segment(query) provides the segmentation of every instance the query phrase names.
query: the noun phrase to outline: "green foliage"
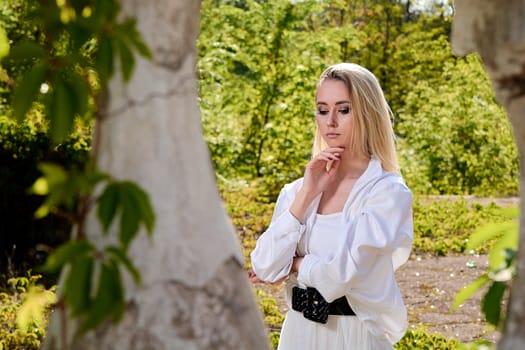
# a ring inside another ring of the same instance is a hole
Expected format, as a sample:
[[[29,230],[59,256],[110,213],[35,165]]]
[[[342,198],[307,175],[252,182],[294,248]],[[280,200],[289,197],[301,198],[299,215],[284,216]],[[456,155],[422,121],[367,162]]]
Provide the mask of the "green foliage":
[[[207,0],[202,4],[198,70],[204,131],[217,174],[232,181],[240,179],[260,182],[269,197],[275,197],[283,184],[301,176],[309,158],[315,125],[312,117],[316,80],[326,65],[342,61],[351,61],[364,65],[377,75],[394,112],[399,154],[403,172],[410,187],[418,194],[471,194],[489,196],[515,195],[517,191],[517,152],[504,111],[495,101],[490,82],[477,57],[458,58],[453,55],[449,42],[451,18],[445,14],[450,4],[434,4],[430,12],[412,10],[411,2],[377,1],[309,1],[291,2],[286,0],[256,1],[223,1]]]
[[[503,210],[494,204],[484,206],[476,203],[469,204],[467,200],[459,198],[434,200],[423,197],[416,197],[413,208],[414,214],[414,234],[413,251],[417,254],[429,254],[443,256],[452,253],[461,253],[469,250],[468,243],[472,233],[481,226],[493,222],[499,225],[508,220],[508,209]],[[478,246],[479,253],[486,253],[490,242]]]
[[[238,237],[242,244],[247,269],[251,268],[249,255],[254,248],[257,238],[265,231],[271,220],[275,203],[264,198],[260,197],[260,192],[255,184],[249,185],[245,183],[231,183],[219,182],[219,190],[223,198],[226,209],[237,231]]]
[[[19,40],[14,40],[7,56],[1,60],[5,82],[12,86],[12,112],[19,121],[23,121],[30,111],[40,108],[48,120],[48,134],[55,143],[62,143],[73,131],[76,118],[84,119],[94,117],[100,122],[101,114],[97,98],[115,72],[113,62],[118,58],[121,78],[126,81],[130,79],[135,64],[135,54],[151,59],[151,54],[138,33],[134,19],[119,17],[120,7],[117,0],[93,0],[78,2],[30,1],[31,5],[20,11],[18,19],[29,22],[42,34],[34,37],[24,36]],[[118,322],[124,311],[124,297],[120,269],[121,265],[129,271],[138,284],[140,277],[127,255],[127,248],[138,232],[141,225],[151,234],[155,218],[148,195],[135,184],[128,181],[118,181],[96,169],[98,147],[94,147],[92,161],[84,163],[82,168],[68,169],[56,164],[40,163],[39,169],[43,176],[34,183],[31,194],[47,196],[34,215],[41,218],[53,213],[65,218],[75,227],[73,240],[56,250],[50,257],[44,268],[49,274],[64,271],[64,288],[60,302],[64,302],[72,315],[80,318],[79,332],[85,332],[96,327],[109,318]],[[96,249],[94,245],[86,240],[85,227],[87,216],[98,201],[99,207],[98,214],[105,235],[116,215],[120,215],[118,242],[115,246]],[[9,14],[8,7],[1,7],[2,15]],[[96,198],[95,188],[102,190],[102,196]],[[99,285],[92,285],[94,271]],[[13,1],[12,5],[24,2]],[[14,33],[8,31],[8,37]]]
[[[399,146],[405,178],[412,189],[419,193],[450,194],[469,194],[491,196],[505,196],[517,193],[518,157],[510,125],[503,108],[495,103],[491,83],[476,56],[470,56],[465,59],[459,59],[454,63],[444,63],[442,82],[421,80],[407,93],[405,108],[400,114],[402,121],[398,128],[403,136]]]
[[[56,301],[54,289],[45,289],[36,285],[36,282],[40,279],[40,275],[28,275],[28,277],[23,277],[11,278],[9,281],[9,288],[6,290],[0,290],[0,349],[5,350],[25,349],[30,350],[38,350],[45,335],[45,330],[50,309],[50,305]]]
[[[45,202],[35,214],[44,216],[51,211],[60,212],[59,206],[71,211],[75,203],[74,198],[80,198],[78,213],[83,213],[86,203],[82,198],[89,198],[95,186],[106,183],[104,190],[98,200],[98,215],[102,225],[104,234],[108,235],[108,229],[116,214],[120,213],[119,245],[98,249],[91,243],[85,240],[82,223],[85,218],[75,216],[75,212],[62,212],[64,216],[73,217],[72,221],[77,224],[77,239],[72,240],[56,249],[48,258],[42,270],[48,273],[57,273],[63,270],[64,285],[63,298],[72,315],[80,318],[81,323],[78,331],[82,333],[94,328],[110,317],[115,322],[120,320],[125,309],[124,294],[119,266],[126,268],[134,278],[136,283],[140,283],[140,275],[127,255],[127,248],[138,232],[141,222],[146,227],[148,234],[152,233],[155,216],[148,195],[135,184],[128,181],[115,181],[109,175],[93,171],[86,171],[77,174],[69,173],[62,168],[49,164],[41,164],[43,176],[36,181],[33,187],[34,192],[41,195],[47,195]],[[98,287],[92,284],[94,271],[98,271]]]
[[[518,214],[517,210],[506,210],[502,212],[506,217],[508,221],[499,224],[491,223],[481,227],[472,234],[467,249],[477,249],[487,242],[492,242],[491,248],[489,252],[489,262],[486,273],[485,273],[458,292],[453,304],[453,309],[458,308],[460,304],[472,297],[475,293],[488,284],[488,288],[482,300],[481,308],[488,323],[500,328],[502,328],[504,311],[502,306],[510,284],[516,273],[516,256],[518,244]]]
[[[124,248],[128,247],[130,242],[134,239],[138,231],[140,224],[143,223],[149,233],[152,234],[155,217],[148,195],[138,186],[132,182],[127,181],[115,182],[109,184],[99,198],[98,215],[100,221],[103,227],[103,232],[107,233],[113,219],[118,211],[120,211],[120,227],[119,238]]]
[[[74,116],[84,116],[88,111],[88,105],[96,93],[90,80],[90,72],[97,72],[99,84],[104,88],[114,72],[113,59],[120,58],[121,77],[125,80],[129,80],[135,61],[133,50],[144,57],[151,57],[151,53],[141,40],[133,19],[116,20],[120,9],[116,0],[95,0],[79,2],[36,2],[25,14],[27,18],[21,18],[34,24],[44,35],[38,40],[25,40],[15,41],[10,53],[1,63],[5,66],[20,71],[13,92],[13,108],[15,116],[20,120],[25,117],[35,101],[40,100],[46,108],[46,113],[51,123],[49,132],[56,143],[64,140],[72,131]],[[40,88],[44,83],[49,87],[44,91]],[[27,70],[20,69],[20,65],[30,66]],[[90,49],[94,42],[96,50]]]
[[[201,34],[199,38],[199,59],[198,64],[202,114],[205,136],[211,151],[212,160],[218,173],[222,176],[230,179],[259,177],[265,180],[269,195],[275,195],[282,184],[302,175],[302,168],[309,158],[314,127],[313,113],[314,107],[313,98],[318,75],[328,63],[341,60],[341,42],[345,42],[346,49],[351,51],[358,48],[360,35],[352,26],[332,25],[338,19],[338,7],[324,2],[308,1],[294,3],[287,1],[273,0],[268,2],[246,1],[242,8],[228,4],[212,6],[213,1],[204,1],[201,14]]]
[[[398,350],[410,350],[414,349],[423,350],[449,350],[458,349],[461,343],[457,340],[452,338],[446,338],[438,334],[430,334],[426,332],[419,330],[408,330],[403,337],[399,342],[395,344],[394,348]]]
[[[264,318],[264,322],[270,331],[269,336],[269,340],[272,348],[276,349],[278,344],[281,326],[284,320],[284,316],[280,310],[275,299],[268,296],[266,292],[262,289],[256,288],[255,293],[259,308]]]

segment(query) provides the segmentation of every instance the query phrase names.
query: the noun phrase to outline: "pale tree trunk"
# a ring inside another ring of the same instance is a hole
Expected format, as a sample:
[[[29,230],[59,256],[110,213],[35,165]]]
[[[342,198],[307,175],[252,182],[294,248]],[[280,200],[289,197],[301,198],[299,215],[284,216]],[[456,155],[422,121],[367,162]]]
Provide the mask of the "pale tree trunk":
[[[455,16],[453,24],[452,45],[454,50],[457,54],[464,55],[470,52],[479,52],[486,68],[492,80],[498,101],[506,108],[513,129],[519,152],[521,204],[519,245],[517,257],[517,276],[512,285],[507,315],[502,337],[498,345],[498,349],[512,350],[525,348],[525,205],[525,138],[525,0],[454,0]]]
[[[232,226],[223,208],[216,188],[207,148],[202,136],[197,96],[197,83],[195,70],[200,1],[190,0],[122,0],[123,15],[137,17],[138,28],[155,56],[153,62],[139,60],[131,82],[125,86],[118,75],[110,82],[106,115],[101,127],[99,167],[119,179],[130,179],[137,182],[149,193],[156,215],[156,224],[152,239],[148,239],[143,231],[130,247],[130,256],[140,271],[143,283],[136,287],[129,277],[125,279],[127,308],[123,320],[117,325],[106,324],[79,338],[74,338],[75,320],[66,318],[68,349],[156,349],[268,349],[267,334],[246,274],[242,269],[242,254]],[[44,345],[45,349],[60,349],[62,334],[60,312],[56,311],[52,316]],[[94,214],[88,218],[87,236],[101,245],[108,244],[101,239],[99,224]]]

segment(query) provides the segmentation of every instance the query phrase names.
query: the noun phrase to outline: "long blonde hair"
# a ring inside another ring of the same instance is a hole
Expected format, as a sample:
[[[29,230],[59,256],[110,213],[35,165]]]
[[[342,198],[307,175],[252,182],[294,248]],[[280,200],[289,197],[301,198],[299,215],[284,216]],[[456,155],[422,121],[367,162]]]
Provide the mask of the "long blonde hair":
[[[373,156],[380,161],[384,170],[395,172],[399,171],[395,147],[395,137],[392,124],[393,115],[377,79],[369,70],[359,65],[351,63],[341,63],[328,67],[321,75],[317,87],[327,80],[335,80],[342,81],[349,91],[351,103],[353,123],[352,140],[349,146],[351,150],[358,151]],[[315,135],[313,149],[313,155],[317,154],[328,147],[317,128]]]

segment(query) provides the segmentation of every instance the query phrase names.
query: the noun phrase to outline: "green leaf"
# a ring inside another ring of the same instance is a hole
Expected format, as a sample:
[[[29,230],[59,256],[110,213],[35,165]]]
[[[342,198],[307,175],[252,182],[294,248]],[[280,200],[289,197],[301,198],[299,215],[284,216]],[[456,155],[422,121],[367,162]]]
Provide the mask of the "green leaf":
[[[44,177],[39,177],[34,183],[31,188],[29,192],[33,194],[40,195],[47,195],[49,192],[49,187],[48,180]]]
[[[48,186],[51,187],[61,184],[67,181],[68,177],[67,171],[61,166],[53,163],[45,162],[40,162],[37,167],[43,173],[48,183]]]
[[[518,234],[519,234],[517,222],[513,222],[514,225],[508,230],[504,233],[502,237],[493,245],[489,253],[489,270],[493,271],[506,267],[507,249],[516,249],[518,245]]]
[[[506,288],[505,283],[501,282],[494,282],[490,287],[484,297],[482,301],[482,310],[488,322],[493,325],[498,326],[500,322],[501,314],[501,301]]]
[[[34,327],[33,323],[37,325],[37,327],[45,327],[46,323],[47,323],[44,316],[46,314],[45,310],[57,301],[56,295],[53,291],[44,289],[42,286],[31,286],[28,291],[19,309],[16,314],[16,319],[18,330],[25,334],[27,331],[32,332]],[[0,348],[1,350],[1,343]]]
[[[119,186],[113,183],[108,185],[98,200],[98,206],[97,211],[98,217],[102,225],[103,231],[106,234],[113,220],[119,205]]]
[[[100,172],[96,170],[85,170],[85,172],[78,173],[78,190],[80,194],[91,195],[94,187],[99,183],[103,181],[109,180],[111,178],[108,174]]]
[[[73,316],[78,315],[88,310],[90,306],[90,297],[91,285],[94,263],[94,257],[90,255],[83,255],[72,262],[70,270],[69,270],[65,279],[64,297],[66,302],[70,307]]]
[[[9,54],[10,49],[9,42],[6,31],[3,27],[0,27],[0,61]]]
[[[116,19],[117,16],[120,11],[120,7],[119,3],[114,0],[96,0],[94,4],[95,16],[103,17],[112,22]]]
[[[136,18],[128,18],[122,23],[121,28],[122,35],[124,35],[127,42],[132,43],[137,50],[140,55],[148,59],[152,59],[152,54],[148,47],[142,39],[140,33],[136,27]]]
[[[50,130],[51,135],[54,141],[58,143],[68,137],[73,127],[75,114],[75,105],[76,100],[71,87],[61,74],[57,74],[52,87],[53,91],[51,92],[49,104]]]
[[[79,332],[82,333],[95,328],[110,317],[113,317],[114,322],[118,321],[122,316],[125,308],[124,295],[120,272],[117,266],[113,263],[106,263],[101,266],[96,296],[92,299],[92,303],[88,313],[87,313],[84,321],[80,327]]]
[[[75,113],[81,116],[85,114],[88,109],[89,95],[89,87],[88,87],[85,79],[81,75],[76,72],[71,72],[68,74],[67,81],[69,86],[71,90],[71,95],[74,96],[74,107]]]
[[[102,88],[105,87],[107,83],[113,74],[114,70],[113,61],[113,48],[111,38],[107,36],[101,36],[98,40],[98,49],[96,53],[95,60],[95,68],[98,73]]]
[[[501,223],[491,223],[484,226],[474,232],[470,237],[466,247],[467,250],[474,249],[478,247],[485,242],[507,232],[512,231],[516,229],[516,224],[513,220]]]
[[[138,232],[140,221],[140,211],[133,197],[130,193],[126,186],[121,185],[120,186],[121,213],[120,222],[120,230],[119,239],[122,245],[127,249],[130,243],[134,238]]]
[[[84,255],[91,253],[95,250],[94,246],[88,242],[84,240],[73,240],[64,244],[55,250],[47,259],[45,263],[41,268],[42,272],[55,273],[60,271],[64,265]]]
[[[48,215],[50,211],[61,203],[67,195],[65,192],[66,187],[65,185],[69,178],[68,174],[61,166],[51,163],[42,162],[38,164],[38,168],[44,175],[36,180],[35,182],[28,192],[32,194],[43,195],[48,195],[40,207],[36,210],[35,215],[36,218],[42,218]],[[70,193],[69,196],[74,195]]]
[[[16,86],[14,90],[13,101],[13,109],[16,117],[20,122],[29,110],[36,99],[41,87],[42,83],[44,83],[48,70],[47,64],[43,62],[37,62],[30,70],[25,73],[20,81]]]
[[[18,62],[24,60],[28,60],[38,58],[42,58],[46,57],[46,50],[39,44],[35,42],[31,41],[21,41],[13,46],[8,57],[7,58],[13,61]]]
[[[140,187],[136,184],[131,182],[127,182],[123,185],[125,185],[129,192],[128,192],[131,200],[138,209],[139,213],[139,219],[145,226],[148,233],[151,234],[153,231],[155,219],[155,214],[148,194]]]
[[[125,181],[120,184],[121,202],[122,208],[120,224],[120,234],[119,238],[121,243],[127,248],[129,244],[134,238],[138,232],[140,223],[144,223],[148,233],[152,233],[155,219],[153,209],[149,200],[149,196],[136,183]]]
[[[453,303],[452,310],[456,310],[456,309],[473,295],[488,282],[490,281],[490,278],[485,274],[474,281],[468,285],[464,287],[457,293]]]
[[[119,38],[115,38],[115,42],[117,49],[118,47],[120,61],[121,71],[124,81],[129,81],[131,77],[134,67],[135,63],[135,59],[131,51],[125,42]]]
[[[133,278],[136,284],[141,284],[141,279],[140,274],[127,255],[126,252],[119,248],[120,247],[111,246],[106,248],[106,252],[116,260],[124,265]]]

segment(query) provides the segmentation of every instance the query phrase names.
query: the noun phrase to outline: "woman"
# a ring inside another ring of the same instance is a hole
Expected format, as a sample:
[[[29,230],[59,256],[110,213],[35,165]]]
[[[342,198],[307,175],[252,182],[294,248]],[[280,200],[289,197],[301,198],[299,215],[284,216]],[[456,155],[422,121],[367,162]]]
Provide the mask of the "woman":
[[[263,281],[273,283],[286,280],[286,293],[289,309],[283,324],[279,345],[279,350],[305,349],[388,349],[403,336],[407,325],[406,310],[393,272],[408,259],[413,235],[412,212],[412,196],[398,171],[390,109],[377,80],[371,72],[356,64],[342,63],[327,68],[321,75],[316,94],[316,129],[312,160],[307,164],[304,177],[284,186],[278,198],[271,224],[265,233],[261,235],[251,256],[253,271],[251,275],[252,282]]]

